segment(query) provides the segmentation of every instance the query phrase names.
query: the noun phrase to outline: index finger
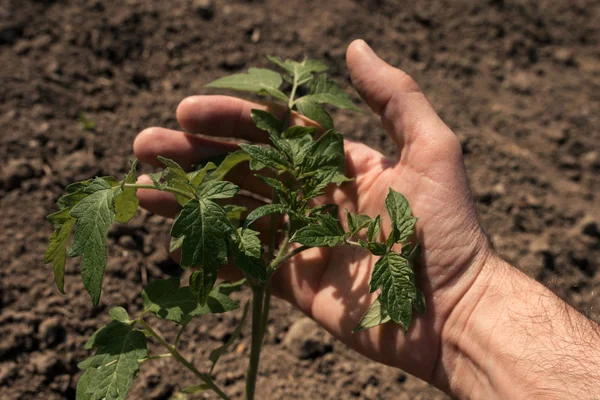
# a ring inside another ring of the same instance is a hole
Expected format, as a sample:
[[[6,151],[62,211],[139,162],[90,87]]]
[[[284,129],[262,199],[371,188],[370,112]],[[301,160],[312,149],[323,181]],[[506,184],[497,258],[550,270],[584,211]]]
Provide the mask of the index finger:
[[[259,103],[228,96],[216,95],[202,95],[185,98],[179,105],[176,112],[178,121],[181,127],[188,132],[220,137],[231,137],[259,143],[268,143],[268,133],[256,127],[251,117],[251,109],[257,109],[267,111],[273,114],[282,121],[285,117],[286,108],[278,104],[270,103]],[[310,126],[319,126],[315,122],[293,111],[290,116],[289,125]]]

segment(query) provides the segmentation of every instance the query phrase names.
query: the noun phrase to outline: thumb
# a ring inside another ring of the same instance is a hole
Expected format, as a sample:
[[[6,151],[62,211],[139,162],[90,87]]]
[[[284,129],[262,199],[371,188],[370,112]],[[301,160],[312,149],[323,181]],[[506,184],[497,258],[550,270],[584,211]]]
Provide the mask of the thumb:
[[[408,145],[417,142],[421,145],[444,146],[443,150],[447,151],[448,141],[456,141],[455,135],[441,120],[416,83],[408,74],[391,66],[379,58],[363,40],[355,40],[349,46],[346,55],[347,63],[353,84],[363,99],[375,113],[381,116],[382,123],[387,132],[401,149]]]

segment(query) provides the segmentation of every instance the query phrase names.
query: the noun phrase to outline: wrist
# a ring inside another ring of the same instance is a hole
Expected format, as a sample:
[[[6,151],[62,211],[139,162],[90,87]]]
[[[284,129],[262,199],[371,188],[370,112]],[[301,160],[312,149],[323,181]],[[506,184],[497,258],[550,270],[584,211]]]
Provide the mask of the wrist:
[[[448,391],[461,398],[525,398],[537,396],[547,398],[564,398],[582,391],[598,390],[590,387],[600,380],[599,352],[600,338],[596,325],[575,311],[545,287],[494,255],[483,268],[478,278],[450,315],[442,332],[443,346],[439,362],[438,377]]]

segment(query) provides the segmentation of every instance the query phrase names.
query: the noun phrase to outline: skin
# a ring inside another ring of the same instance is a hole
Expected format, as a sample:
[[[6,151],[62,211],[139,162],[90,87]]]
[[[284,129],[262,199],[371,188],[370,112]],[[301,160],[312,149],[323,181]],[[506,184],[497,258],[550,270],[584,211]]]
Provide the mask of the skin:
[[[428,306],[426,314],[417,317],[406,335],[395,324],[388,324],[354,334],[350,333],[376,296],[368,292],[368,282],[376,258],[357,248],[343,247],[307,250],[282,265],[273,278],[274,293],[297,307],[350,347],[373,360],[402,369],[457,397],[489,398],[525,394],[516,390],[518,381],[534,394],[537,380],[545,377],[530,373],[538,363],[534,340],[509,341],[530,330],[531,320],[543,311],[530,304],[532,298],[545,299],[544,315],[564,309],[561,319],[569,318],[590,331],[591,344],[600,344],[597,326],[557,299],[546,289],[501,260],[494,252],[478,221],[464,166],[460,144],[456,136],[440,119],[417,85],[407,74],[386,64],[360,39],[350,45],[347,52],[347,63],[354,86],[371,110],[381,117],[381,124],[397,145],[397,157],[392,160],[363,144],[346,140],[347,175],[356,178],[353,182],[329,189],[322,202],[338,204],[340,209],[373,216],[381,215],[384,234],[389,234],[389,222],[383,201],[390,187],[404,194],[418,217],[416,241],[422,244],[424,250],[418,271],[418,286],[424,291]],[[177,118],[184,131],[204,136],[158,128],[149,128],[140,133],[134,143],[135,154],[143,162],[157,165],[156,155],[164,155],[187,166],[208,156],[235,150],[237,146],[223,137],[266,143],[266,134],[256,129],[250,117],[251,108],[266,109],[282,116],[283,109],[224,96],[195,96],[183,100],[177,110]],[[226,178],[258,196],[238,196],[236,202],[253,208],[262,204],[258,198],[269,196],[270,192],[246,167],[239,167]],[[142,207],[172,218],[180,208],[170,194],[140,189],[138,194]],[[503,334],[489,334],[505,318],[509,327],[518,318],[523,328],[506,328]],[[313,123],[294,113],[290,123],[304,125]],[[573,331],[558,332],[575,348]],[[514,362],[528,350],[532,350],[531,360]],[[597,350],[589,359],[590,367],[599,359]],[[564,389],[564,383],[556,379],[557,384],[546,388]],[[267,218],[257,225],[259,230],[267,230]],[[510,310],[528,310],[516,317]]]

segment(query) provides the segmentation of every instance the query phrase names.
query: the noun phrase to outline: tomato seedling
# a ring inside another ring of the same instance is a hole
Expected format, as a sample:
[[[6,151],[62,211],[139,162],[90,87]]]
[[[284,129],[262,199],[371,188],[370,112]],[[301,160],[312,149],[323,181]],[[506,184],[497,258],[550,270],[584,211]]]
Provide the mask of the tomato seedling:
[[[135,318],[119,306],[108,311],[112,321],[94,333],[85,346],[95,353],[78,365],[84,371],[77,385],[77,399],[124,399],[142,364],[169,356],[189,369],[200,380],[199,385],[182,389],[183,394],[211,390],[224,399],[229,398],[211,377],[218,359],[239,335],[249,312],[249,304],[245,304],[239,326],[227,342],[210,353],[211,368],[202,373],[179,352],[178,345],[185,328],[193,318],[210,313],[224,313],[241,307],[229,294],[245,285],[252,289],[252,333],[249,365],[246,383],[246,399],[253,399],[262,344],[268,320],[272,276],[282,264],[306,250],[315,247],[358,246],[379,257],[372,272],[369,289],[380,294],[363,316],[355,332],[389,322],[400,324],[407,331],[414,311],[425,312],[425,299],[415,284],[414,264],[419,255],[419,246],[408,243],[417,222],[405,197],[391,188],[384,202],[392,224],[389,237],[381,239],[380,218],[346,212],[346,229],[340,220],[337,204],[315,203],[329,185],[351,185],[351,179],[345,176],[344,137],[333,129],[333,121],[323,105],[359,110],[344,91],[325,74],[326,66],[320,62],[306,59],[301,62],[268,57],[282,72],[251,67],[247,72],[218,79],[206,86],[257,93],[283,102],[286,111],[282,120],[267,111],[252,110],[251,115],[256,127],[266,132],[271,141],[268,145],[239,144],[241,150],[197,164],[192,171],[185,171],[176,161],[159,157],[165,169],[150,175],[153,184],[137,184],[136,161],[132,161],[130,172],[121,180],[111,177],[98,177],[69,185],[58,203],[59,210],[47,217],[55,226],[44,261],[53,265],[55,281],[60,291],[64,293],[64,270],[67,257],[81,257],[80,269],[83,282],[94,306],[99,304],[104,271],[107,263],[106,236],[112,223],[125,223],[132,219],[138,208],[137,189],[153,189],[172,193],[182,207],[171,227],[171,250],[181,249],[181,266],[192,269],[188,286],[181,286],[178,278],[151,281],[141,292],[144,308]],[[272,188],[272,202],[249,211],[234,202],[239,187],[224,178],[239,163],[248,163],[259,179]],[[152,316],[179,325],[175,342],[169,343],[148,323]],[[216,283],[219,269],[228,262],[240,269],[245,278],[237,282]],[[268,243],[262,243],[253,224],[263,216],[271,219]],[[321,126],[288,126],[293,110],[316,122]],[[149,354],[147,340],[154,340],[167,351],[160,354]],[[402,246],[400,253],[393,250],[398,243]],[[299,87],[305,95],[297,97]],[[287,86],[287,94],[280,89]]]

